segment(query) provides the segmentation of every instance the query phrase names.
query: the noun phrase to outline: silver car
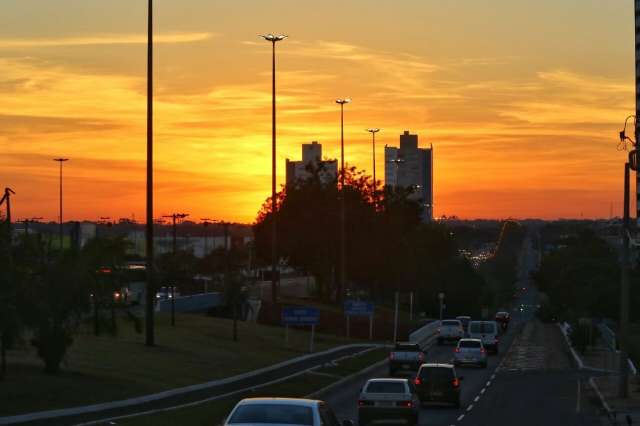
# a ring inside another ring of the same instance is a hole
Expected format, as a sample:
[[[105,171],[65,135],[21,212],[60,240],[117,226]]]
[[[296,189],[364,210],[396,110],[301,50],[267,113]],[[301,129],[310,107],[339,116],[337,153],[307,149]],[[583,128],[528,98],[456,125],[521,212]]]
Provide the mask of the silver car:
[[[285,425],[308,426],[341,426],[334,412],[325,402],[317,400],[289,398],[247,398],[238,402],[223,425],[247,426],[259,424],[263,426],[281,426]],[[353,422],[349,420],[344,420],[342,426],[353,426]]]
[[[467,364],[478,365],[483,368],[487,368],[487,354],[482,342],[480,339],[476,339],[466,338],[459,341],[454,351],[454,357],[453,361],[456,366]]]
[[[393,379],[370,379],[366,384],[362,390],[358,402],[358,425],[363,426],[375,423],[382,422],[386,424],[391,421],[403,421],[405,424],[413,426],[418,424],[419,408],[419,400],[417,396],[412,382],[406,379]]]

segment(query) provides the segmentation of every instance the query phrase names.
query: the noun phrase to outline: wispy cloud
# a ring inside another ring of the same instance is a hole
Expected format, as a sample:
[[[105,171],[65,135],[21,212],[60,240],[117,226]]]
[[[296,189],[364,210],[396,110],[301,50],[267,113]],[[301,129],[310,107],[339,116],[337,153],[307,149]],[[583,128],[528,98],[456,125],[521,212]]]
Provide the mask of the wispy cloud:
[[[59,47],[89,46],[104,45],[128,45],[143,44],[147,42],[147,36],[143,34],[100,34],[96,35],[73,37],[47,38],[0,38],[0,49]],[[208,40],[217,34],[206,32],[188,32],[186,33],[172,33],[155,35],[154,39],[154,43],[170,44],[198,42]]]

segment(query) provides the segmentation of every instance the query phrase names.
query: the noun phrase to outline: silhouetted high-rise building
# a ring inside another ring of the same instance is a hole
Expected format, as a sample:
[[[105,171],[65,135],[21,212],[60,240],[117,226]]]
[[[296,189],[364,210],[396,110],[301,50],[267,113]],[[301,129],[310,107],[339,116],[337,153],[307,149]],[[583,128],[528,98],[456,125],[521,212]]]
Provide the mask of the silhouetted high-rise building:
[[[297,181],[307,179],[312,175],[309,169],[310,168],[319,170],[319,176],[321,181],[326,184],[335,180],[337,176],[337,160],[322,160],[322,145],[315,141],[309,144],[302,144],[302,161],[292,161],[286,158],[286,182],[287,186],[294,184]]]
[[[423,148],[418,148],[418,135],[405,131],[400,137],[400,148],[385,146],[385,185],[403,188],[410,188],[414,191],[411,198],[419,201],[423,208],[423,220],[429,220],[433,219],[433,147]]]

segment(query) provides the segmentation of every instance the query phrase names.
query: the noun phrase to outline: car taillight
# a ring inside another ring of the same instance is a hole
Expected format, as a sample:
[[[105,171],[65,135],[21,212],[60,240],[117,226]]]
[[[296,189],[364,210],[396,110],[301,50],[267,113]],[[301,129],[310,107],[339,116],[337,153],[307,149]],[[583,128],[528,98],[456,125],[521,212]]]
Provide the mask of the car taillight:
[[[393,358],[395,357],[393,352],[392,351],[389,355],[389,359],[391,360],[395,359]]]
[[[418,356],[418,359],[421,363],[424,359],[424,353],[420,352]]]
[[[439,334],[441,333],[441,329],[439,328],[437,328],[436,333]]]
[[[359,407],[372,405],[372,403],[371,401],[363,400],[358,400],[358,405]]]
[[[410,408],[414,407],[413,406],[413,402],[411,401],[399,401],[395,404],[398,406]]]
[[[458,386],[459,388],[460,382],[458,378],[454,378],[453,381],[453,387],[457,388]]]
[[[499,338],[496,336],[494,339],[495,343],[498,343],[499,342]]]
[[[422,382],[421,378],[417,377],[414,380],[414,385],[421,385],[422,383]]]
[[[457,347],[453,350],[457,353],[461,352],[460,351],[460,348],[458,347]]]
[[[480,352],[483,353],[485,353],[485,350],[483,346],[481,349],[480,347]]]

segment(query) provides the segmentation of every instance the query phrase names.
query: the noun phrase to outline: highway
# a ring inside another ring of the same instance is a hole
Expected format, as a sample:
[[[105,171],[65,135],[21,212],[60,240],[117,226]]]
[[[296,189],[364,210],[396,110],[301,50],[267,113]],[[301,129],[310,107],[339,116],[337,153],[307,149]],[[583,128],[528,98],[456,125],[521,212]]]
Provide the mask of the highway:
[[[568,356],[558,329],[553,324],[543,324],[535,319],[536,291],[529,278],[529,272],[537,267],[538,256],[527,241],[520,264],[519,294],[515,302],[509,329],[501,338],[499,355],[490,356],[488,368],[457,368],[458,374],[464,377],[461,386],[461,409],[443,406],[422,406],[420,413],[420,425],[456,425],[467,426],[498,425],[529,425],[596,426],[601,424],[596,411],[585,400],[584,394],[578,390],[578,376]],[[383,365],[366,378],[336,391],[325,398],[340,418],[357,420],[357,401],[360,389],[369,377],[387,377],[387,366]],[[425,362],[451,362],[453,345],[429,347]]]

